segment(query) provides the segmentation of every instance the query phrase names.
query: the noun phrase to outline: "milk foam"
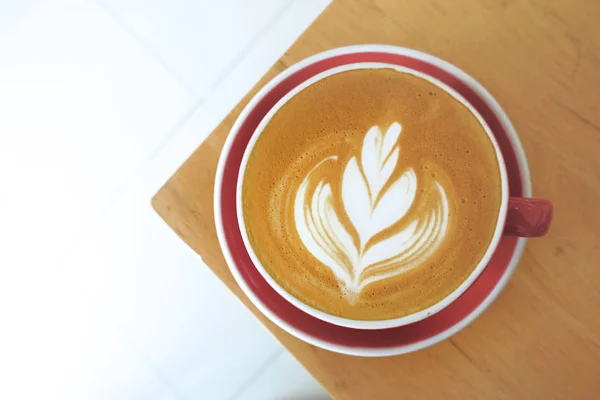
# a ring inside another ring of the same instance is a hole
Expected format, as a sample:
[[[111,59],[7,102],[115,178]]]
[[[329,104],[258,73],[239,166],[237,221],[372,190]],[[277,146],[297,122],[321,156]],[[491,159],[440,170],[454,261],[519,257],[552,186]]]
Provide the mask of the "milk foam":
[[[436,181],[427,186],[419,182],[413,168],[409,168],[391,183],[392,176],[397,167],[400,155],[399,139],[402,126],[395,121],[383,134],[378,126],[374,126],[365,134],[359,159],[355,154],[345,165],[341,185],[341,199],[345,212],[358,236],[357,241],[343,224],[333,204],[334,200],[330,182],[317,173],[320,168],[327,168],[327,163],[338,163],[338,156],[332,156],[318,162],[305,177],[296,193],[294,203],[294,219],[297,232],[306,249],[335,275],[342,291],[350,302],[370,283],[386,279],[406,272],[420,265],[433,255],[443,241],[448,229],[449,215],[449,205],[446,193],[441,184]],[[419,189],[435,199],[435,206],[424,209],[414,202]],[[402,229],[382,239],[376,236],[399,222],[403,222]]]

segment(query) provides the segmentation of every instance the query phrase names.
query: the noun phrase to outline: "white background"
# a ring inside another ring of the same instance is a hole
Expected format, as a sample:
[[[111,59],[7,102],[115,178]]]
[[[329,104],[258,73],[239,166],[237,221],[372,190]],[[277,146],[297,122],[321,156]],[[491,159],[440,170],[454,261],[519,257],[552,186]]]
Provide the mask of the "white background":
[[[272,337],[151,209],[150,198],[175,170],[328,4],[328,0],[187,0],[23,1],[0,0],[0,399],[324,399],[328,396],[305,370]]]

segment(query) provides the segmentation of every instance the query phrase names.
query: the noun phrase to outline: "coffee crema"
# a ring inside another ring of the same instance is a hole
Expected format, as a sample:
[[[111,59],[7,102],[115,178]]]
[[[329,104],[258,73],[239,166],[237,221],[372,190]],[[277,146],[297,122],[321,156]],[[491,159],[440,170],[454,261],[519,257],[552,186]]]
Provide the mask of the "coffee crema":
[[[501,178],[494,148],[484,128],[468,108],[442,89],[422,78],[392,69],[358,69],[331,75],[301,90],[277,111],[260,135],[249,157],[242,187],[242,210],[249,240],[256,255],[269,274],[289,293],[313,308],[341,317],[360,320],[382,320],[402,317],[422,310],[440,301],[465,281],[484,255],[493,237],[501,201]]]

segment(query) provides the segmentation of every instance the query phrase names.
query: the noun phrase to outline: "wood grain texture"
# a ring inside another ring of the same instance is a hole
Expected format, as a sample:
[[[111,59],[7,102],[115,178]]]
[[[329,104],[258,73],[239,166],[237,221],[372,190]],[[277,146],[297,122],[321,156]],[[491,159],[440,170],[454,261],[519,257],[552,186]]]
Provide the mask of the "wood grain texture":
[[[452,1],[339,0],[334,1],[155,196],[152,206],[221,279],[336,399],[598,399],[600,392],[600,155],[600,1],[536,0]],[[398,45],[419,49],[450,61],[478,79],[501,103],[518,130],[529,159],[535,196],[553,200],[555,208],[555,220],[548,237],[530,241],[516,273],[497,301],[474,323],[449,340],[417,353],[388,358],[367,359],[334,354],[301,342],[270,323],[250,303],[233,280],[220,251],[214,227],[212,189],[219,152],[237,115],[255,92],[279,72],[295,62],[326,49],[358,43],[377,43]]]

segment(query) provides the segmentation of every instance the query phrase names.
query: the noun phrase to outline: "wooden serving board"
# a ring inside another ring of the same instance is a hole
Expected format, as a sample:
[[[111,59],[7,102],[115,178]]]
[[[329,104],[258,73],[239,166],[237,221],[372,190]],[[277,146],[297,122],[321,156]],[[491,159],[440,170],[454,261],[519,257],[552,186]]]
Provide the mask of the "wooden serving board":
[[[600,22],[600,1],[536,0],[451,1],[337,0],[332,3],[153,198],[153,207],[229,288],[336,399],[551,399],[600,399]],[[220,251],[213,220],[213,183],[219,154],[228,132],[241,110],[258,89],[286,67],[322,50],[358,43],[392,44],[418,49],[448,60],[479,80],[497,98],[515,124],[528,155],[535,196],[553,200],[556,215],[548,237],[529,241],[523,260],[503,293],[483,315],[453,338],[425,350],[397,357],[368,359],[335,354],[304,343],[273,325],[253,307],[234,281]]]

